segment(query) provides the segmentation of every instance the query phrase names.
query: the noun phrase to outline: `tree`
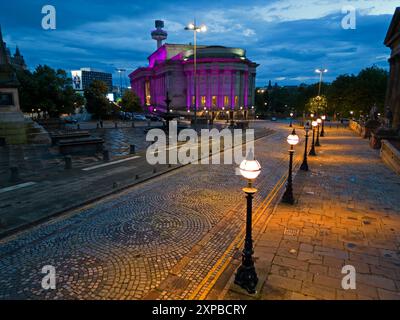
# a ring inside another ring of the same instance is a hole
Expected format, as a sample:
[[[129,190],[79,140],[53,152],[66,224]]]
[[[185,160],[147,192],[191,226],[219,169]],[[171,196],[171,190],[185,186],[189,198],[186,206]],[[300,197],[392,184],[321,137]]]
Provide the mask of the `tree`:
[[[85,88],[84,94],[86,101],[86,108],[89,113],[93,114],[96,119],[101,119],[108,115],[112,111],[112,107],[109,101],[106,96],[107,92],[108,92],[108,88],[105,82],[97,80],[94,80],[86,90]]]
[[[141,112],[143,111],[139,97],[132,91],[130,90],[125,90],[124,94],[123,95],[119,104],[121,106],[123,111],[132,113],[135,112]]]
[[[323,95],[319,96],[318,96],[311,98],[310,99],[306,107],[309,112],[321,115],[322,114],[326,113],[327,101],[326,97]]]
[[[55,70],[48,66],[39,65],[32,74],[29,70],[21,70],[17,71],[17,77],[20,83],[19,89],[21,109],[25,112],[31,112],[31,110],[40,108],[42,110],[48,112],[51,117],[57,117],[61,114],[65,113],[69,114],[74,112],[75,106],[82,105],[82,97],[74,91],[71,85],[71,79],[67,77],[67,75],[65,71],[61,69]]]

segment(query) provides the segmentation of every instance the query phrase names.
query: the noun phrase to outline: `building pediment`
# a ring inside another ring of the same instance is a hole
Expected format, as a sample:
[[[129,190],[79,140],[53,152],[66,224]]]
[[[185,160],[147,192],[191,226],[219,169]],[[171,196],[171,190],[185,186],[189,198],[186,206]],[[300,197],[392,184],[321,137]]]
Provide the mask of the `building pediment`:
[[[400,40],[400,7],[396,8],[396,9],[389,27],[386,37],[384,41],[384,44],[392,49],[394,49],[399,46]]]

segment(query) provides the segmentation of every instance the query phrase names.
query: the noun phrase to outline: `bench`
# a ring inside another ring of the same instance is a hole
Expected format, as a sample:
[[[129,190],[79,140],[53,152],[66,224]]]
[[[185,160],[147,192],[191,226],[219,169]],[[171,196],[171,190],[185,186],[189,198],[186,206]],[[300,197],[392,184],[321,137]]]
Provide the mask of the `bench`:
[[[100,138],[94,138],[89,137],[85,138],[80,138],[64,140],[59,141],[58,144],[60,153],[64,155],[93,155],[99,152],[103,152],[103,146],[104,140]]]
[[[55,145],[59,142],[64,140],[68,140],[80,138],[86,138],[90,136],[89,132],[87,131],[75,131],[77,132],[58,133],[51,134],[51,136],[52,144]]]

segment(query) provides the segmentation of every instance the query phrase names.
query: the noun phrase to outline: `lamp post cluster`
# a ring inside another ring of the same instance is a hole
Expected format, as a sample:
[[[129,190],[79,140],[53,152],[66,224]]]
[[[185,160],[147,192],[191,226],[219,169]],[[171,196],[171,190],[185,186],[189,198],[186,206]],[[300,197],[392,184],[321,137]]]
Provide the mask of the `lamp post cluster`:
[[[246,232],[241,264],[237,270],[235,277],[234,283],[245,289],[249,293],[255,293],[258,280],[253,257],[252,222],[252,203],[254,195],[257,191],[253,186],[253,182],[259,175],[261,171],[261,167],[258,161],[254,159],[254,155],[251,149],[246,159],[242,161],[239,168],[241,174],[248,182],[248,186],[242,189],[246,195],[247,204],[246,217]],[[322,132],[324,132],[323,127],[323,121],[326,117],[322,116],[316,120],[308,121],[304,125],[305,133],[305,138],[304,157],[300,169],[305,171],[309,170],[307,159],[307,155],[316,156],[315,147],[317,146],[316,141],[316,133],[318,143],[320,134],[319,125],[322,124]],[[295,201],[293,194],[293,168],[294,146],[299,143],[299,138],[294,128],[291,133],[287,138],[287,142],[290,146],[289,153],[289,163],[288,174],[285,191],[282,198],[282,202],[293,205]],[[307,148],[310,128],[312,128],[312,145],[309,154]],[[314,119],[314,114],[311,114],[311,118]]]

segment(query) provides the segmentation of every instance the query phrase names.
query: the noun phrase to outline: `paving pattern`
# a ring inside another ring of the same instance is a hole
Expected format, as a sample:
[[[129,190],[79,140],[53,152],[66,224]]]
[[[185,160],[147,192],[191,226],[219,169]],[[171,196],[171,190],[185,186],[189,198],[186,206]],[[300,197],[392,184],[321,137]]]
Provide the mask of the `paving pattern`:
[[[108,198],[16,236],[0,242],[0,299],[20,298],[35,299],[139,299],[144,298],[171,299],[186,298],[190,296],[233,240],[244,224],[244,201],[241,189],[244,183],[241,177],[234,175],[234,165],[189,165],[134,187],[120,194]],[[256,157],[264,168],[257,185],[260,191],[255,200],[255,208],[259,205],[287,169],[286,137],[289,131],[286,126],[274,135],[256,141]],[[55,266],[57,274],[57,289],[47,291],[41,288],[42,275],[41,268],[45,265]]]
[[[297,202],[294,206],[279,204],[257,239],[255,249],[256,265],[260,280],[257,294],[250,296],[232,283],[224,299],[396,299],[400,301],[400,177],[384,165],[379,156],[379,151],[370,149],[367,140],[359,138],[349,130],[330,131],[321,141],[322,146],[317,149],[318,158],[310,158],[310,172],[299,172],[294,182],[295,196]],[[355,289],[344,290],[342,286],[343,273],[342,268],[346,265],[354,266],[356,272]],[[234,264],[238,265],[240,261],[236,260]]]

